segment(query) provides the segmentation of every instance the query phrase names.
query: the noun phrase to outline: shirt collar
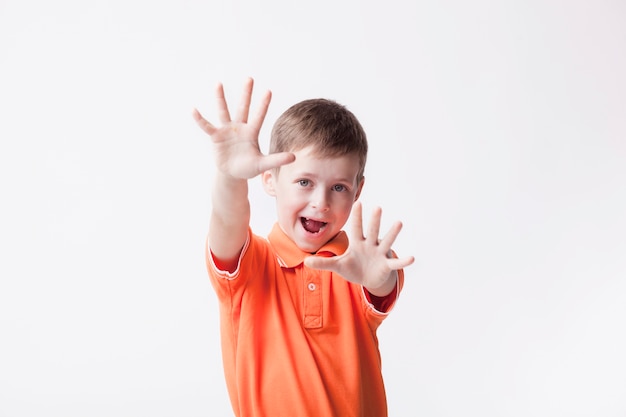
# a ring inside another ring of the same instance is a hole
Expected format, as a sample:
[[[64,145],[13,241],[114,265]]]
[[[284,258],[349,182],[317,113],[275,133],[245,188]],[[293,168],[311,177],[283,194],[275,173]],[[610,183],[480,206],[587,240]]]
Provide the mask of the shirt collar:
[[[273,227],[268,237],[270,243],[278,257],[279,262],[282,267],[292,268],[301,264],[305,258],[314,254],[301,250],[284,232],[277,223]],[[336,256],[344,253],[348,246],[348,239],[345,231],[340,231],[337,235],[318,250],[315,254],[319,254],[323,256]]]

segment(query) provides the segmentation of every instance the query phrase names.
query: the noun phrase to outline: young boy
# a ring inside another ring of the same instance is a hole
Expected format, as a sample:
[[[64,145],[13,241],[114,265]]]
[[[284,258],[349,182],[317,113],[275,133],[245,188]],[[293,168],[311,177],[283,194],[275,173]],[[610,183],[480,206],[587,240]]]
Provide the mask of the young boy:
[[[212,192],[212,206],[207,243],[207,268],[220,304],[222,354],[228,392],[236,416],[296,417],[300,416],[341,417],[360,416],[383,417],[388,415],[376,330],[391,309],[403,285],[403,268],[413,263],[414,257],[396,258],[390,249],[402,226],[397,221],[385,236],[379,239],[381,209],[374,210],[367,234],[363,234],[361,204],[356,202],[362,190],[367,149],[366,135],[356,117],[342,105],[325,99],[306,100],[291,107],[279,117],[272,130],[269,156],[260,153],[258,137],[272,95],[268,91],[262,98],[259,111],[248,119],[254,81],[248,78],[236,115],[231,119],[221,83],[217,88],[217,103],[220,128],[208,122],[195,109],[193,118],[212,140],[217,171]],[[251,232],[248,180],[260,175],[265,192],[275,197],[278,220],[266,240]],[[342,230],[352,212],[350,239]]]

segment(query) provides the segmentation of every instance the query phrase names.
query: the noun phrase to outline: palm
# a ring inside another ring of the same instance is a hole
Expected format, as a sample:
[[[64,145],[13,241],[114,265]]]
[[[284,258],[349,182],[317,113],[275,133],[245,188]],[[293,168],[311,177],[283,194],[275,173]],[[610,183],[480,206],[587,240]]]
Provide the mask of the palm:
[[[243,179],[249,179],[254,177],[264,171],[263,166],[265,156],[261,153],[258,143],[258,129],[245,123],[230,122],[216,131],[211,136],[214,147],[217,168],[233,177]]]

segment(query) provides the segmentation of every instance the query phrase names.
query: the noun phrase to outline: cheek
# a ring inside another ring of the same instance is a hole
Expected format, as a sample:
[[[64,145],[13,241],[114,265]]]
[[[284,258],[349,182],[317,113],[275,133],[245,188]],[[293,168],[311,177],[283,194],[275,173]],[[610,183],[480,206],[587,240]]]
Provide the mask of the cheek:
[[[277,205],[278,203],[280,209],[285,212],[295,212],[301,210],[307,204],[305,200],[298,198],[297,195],[287,194],[282,199],[277,200]]]
[[[344,217],[348,217],[351,211],[354,202],[352,194],[349,196],[342,196],[342,198],[338,199],[334,202],[333,206],[338,213],[342,213]]]

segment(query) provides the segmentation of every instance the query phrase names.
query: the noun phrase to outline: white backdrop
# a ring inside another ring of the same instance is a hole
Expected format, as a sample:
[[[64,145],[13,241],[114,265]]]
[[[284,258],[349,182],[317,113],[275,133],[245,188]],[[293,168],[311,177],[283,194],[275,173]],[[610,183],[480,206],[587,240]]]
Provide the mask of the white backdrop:
[[[394,248],[401,255],[415,254],[417,262],[406,270],[406,286],[398,305],[379,331],[391,416],[463,417],[626,416],[626,5],[618,1],[369,1],[323,0],[316,2],[170,0],[32,1],[0,0],[0,417],[232,416],[222,376],[216,300],[206,275],[203,256],[212,171],[209,142],[190,117],[194,106],[214,121],[213,87],[222,80],[232,103],[237,102],[244,77],[254,76],[258,90],[272,89],[274,97],[261,138],[264,149],[274,119],[290,105],[304,98],[328,97],[346,104],[361,120],[369,135],[371,150],[363,199],[366,211],[377,205],[383,206],[385,227],[398,218],[406,225]],[[254,183],[251,191],[254,229],[264,234],[275,220],[273,201]]]

